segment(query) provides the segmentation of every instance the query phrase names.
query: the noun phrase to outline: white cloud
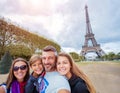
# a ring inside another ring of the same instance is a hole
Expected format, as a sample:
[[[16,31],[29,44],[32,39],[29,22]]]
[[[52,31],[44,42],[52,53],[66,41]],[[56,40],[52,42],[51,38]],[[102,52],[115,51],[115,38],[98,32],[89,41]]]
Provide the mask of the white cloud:
[[[103,44],[102,49],[103,47],[103,51],[104,49],[106,53],[113,52],[117,54],[119,51],[120,53],[120,47],[119,49],[120,45],[120,41],[116,42],[112,42]]]
[[[62,50],[60,50],[68,53],[71,52],[75,52],[79,54],[80,54],[80,50],[74,49],[76,48],[66,47],[62,47]]]
[[[119,6],[120,2],[119,0],[105,0],[104,3],[100,0],[73,0],[16,0],[18,1],[10,0],[1,0],[0,3],[0,7],[1,15],[10,19],[25,28],[28,29],[33,32],[38,33],[56,41],[57,42],[67,51],[75,51],[78,53],[79,50],[81,50],[85,38],[84,36],[86,32],[86,25],[85,10],[84,8],[86,3],[88,6],[88,10],[91,24],[93,32],[98,43],[99,45],[100,43],[102,47],[106,52],[113,51],[117,52],[117,50],[119,50],[120,43],[118,43],[120,40],[119,35],[120,37],[120,25],[119,21],[120,19],[119,14],[120,16],[120,10]]]

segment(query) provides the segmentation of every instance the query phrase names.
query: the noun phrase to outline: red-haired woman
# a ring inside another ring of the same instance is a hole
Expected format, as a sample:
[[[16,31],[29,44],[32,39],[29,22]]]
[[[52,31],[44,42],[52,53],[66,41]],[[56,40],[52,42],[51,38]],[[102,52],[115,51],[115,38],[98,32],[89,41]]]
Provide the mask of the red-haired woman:
[[[69,82],[71,89],[71,93],[96,93],[94,88],[92,84],[88,78],[77,66],[70,55],[66,53],[62,52],[63,53],[59,53],[57,60],[57,65],[56,63],[57,67],[57,71],[62,75],[65,75],[67,78]]]

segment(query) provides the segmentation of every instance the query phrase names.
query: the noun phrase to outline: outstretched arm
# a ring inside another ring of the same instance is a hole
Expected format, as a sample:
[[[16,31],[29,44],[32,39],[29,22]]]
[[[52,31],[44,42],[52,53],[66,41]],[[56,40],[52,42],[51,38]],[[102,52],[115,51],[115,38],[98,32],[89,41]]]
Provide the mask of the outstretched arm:
[[[71,92],[65,89],[62,89],[57,92],[59,93],[69,93]]]

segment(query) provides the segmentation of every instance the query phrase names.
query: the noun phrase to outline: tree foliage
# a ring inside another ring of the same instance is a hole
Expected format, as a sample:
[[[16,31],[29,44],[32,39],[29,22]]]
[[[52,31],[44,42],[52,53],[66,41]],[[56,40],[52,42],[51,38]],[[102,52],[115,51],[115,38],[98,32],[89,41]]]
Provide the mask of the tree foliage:
[[[0,59],[1,57],[5,52],[6,51],[9,49],[11,54],[13,55],[11,56],[17,56],[15,55],[20,56],[18,55],[26,56],[30,55],[34,53],[36,49],[41,49],[47,45],[53,45],[57,50],[59,52],[61,47],[59,47],[61,46],[51,40],[48,40],[48,39],[36,34],[29,32],[29,31],[22,28],[18,26],[13,24],[10,22],[5,21],[5,19],[4,18],[0,18]]]
[[[10,51],[7,51],[0,62],[0,74],[7,74],[8,73],[12,63],[12,58],[9,52]]]
[[[70,52],[70,54],[74,61],[77,62],[81,61],[83,59],[79,56],[80,55],[75,52]]]
[[[116,60],[120,60],[120,52],[116,54],[113,52],[109,52],[109,53],[103,56],[102,58],[105,60],[110,60],[108,61]]]

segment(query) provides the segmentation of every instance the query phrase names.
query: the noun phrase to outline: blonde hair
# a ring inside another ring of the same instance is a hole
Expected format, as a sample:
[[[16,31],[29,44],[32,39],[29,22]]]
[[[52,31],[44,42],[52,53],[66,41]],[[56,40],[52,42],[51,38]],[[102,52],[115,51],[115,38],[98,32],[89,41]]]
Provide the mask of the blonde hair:
[[[70,55],[66,53],[62,52],[58,54],[58,58],[60,56],[66,57],[69,61],[71,66],[70,72],[83,79],[85,82],[90,93],[96,93],[95,89],[92,83],[89,79],[83,72],[83,71],[79,69],[79,68],[75,63]]]
[[[30,59],[29,62],[30,66],[35,62],[38,60],[40,60],[42,63],[42,59],[41,56],[37,54],[33,54]]]
[[[15,64],[16,63],[21,61],[25,63],[26,63],[27,67],[27,72],[24,78],[24,81],[27,81],[29,77],[29,68],[28,63],[25,59],[21,58],[16,58],[18,59],[13,60],[9,73],[6,81],[7,89],[9,89],[11,85],[11,84],[15,79],[16,81],[16,77],[15,77],[13,72],[13,68]]]

